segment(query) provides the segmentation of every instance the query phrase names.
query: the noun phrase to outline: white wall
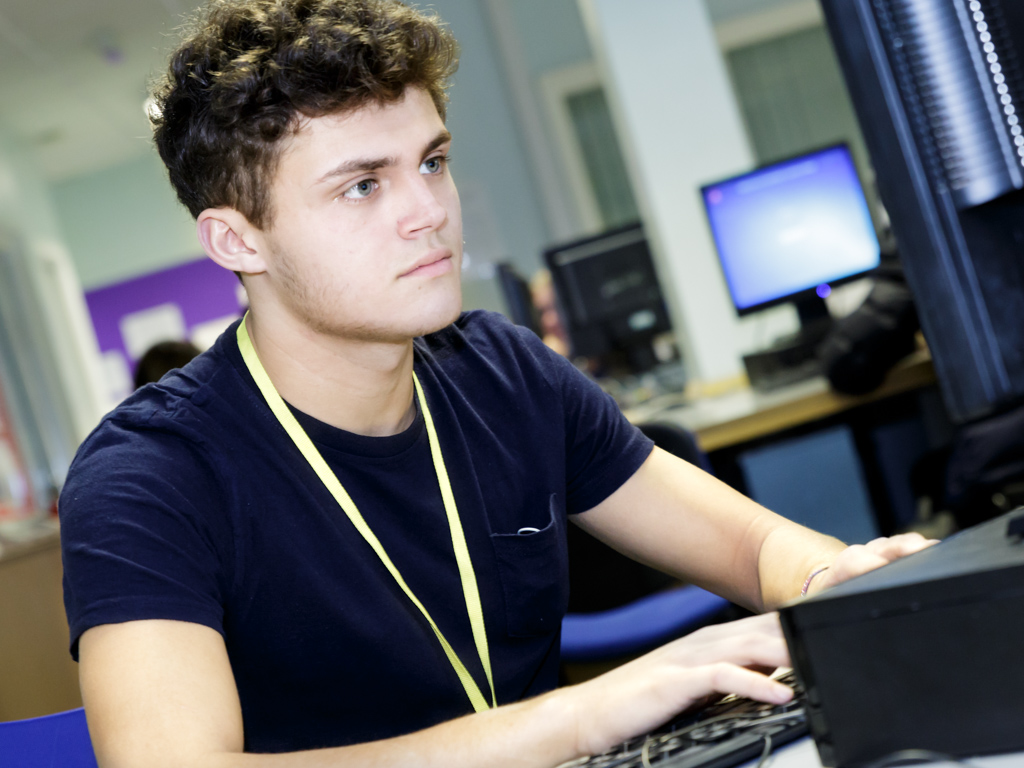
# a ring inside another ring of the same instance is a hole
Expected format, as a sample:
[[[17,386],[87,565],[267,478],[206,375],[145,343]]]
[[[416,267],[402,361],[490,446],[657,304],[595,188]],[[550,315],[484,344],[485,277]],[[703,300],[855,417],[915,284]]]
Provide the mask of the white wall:
[[[23,239],[62,239],[62,229],[50,195],[50,191],[39,170],[31,149],[0,129],[0,225],[12,232],[18,232]]]
[[[107,169],[62,181],[53,186],[53,197],[82,282],[86,289],[107,285],[191,260],[203,254],[196,236],[195,222],[186,209],[178,203],[163,166],[155,151]]]
[[[6,352],[12,357],[1,362],[13,379],[9,399],[21,393],[11,407],[20,409],[16,421],[35,435],[20,435],[25,443],[40,446],[42,454],[28,446],[35,476],[49,475],[42,485],[61,482],[77,443],[93,428],[110,403],[104,397],[96,341],[90,325],[81,290],[48,187],[38,169],[31,148],[0,130],[0,243],[9,262],[5,272],[17,293],[4,309],[0,322],[7,322],[13,347]],[[40,492],[39,499],[45,499],[47,492]]]
[[[642,3],[623,3],[618,0],[580,0],[585,21],[603,72],[619,134],[624,140],[628,165],[678,335],[681,339],[692,377],[708,381],[734,376],[742,371],[737,320],[725,286],[699,196],[700,185],[750,168],[754,160],[711,21],[703,0],[646,0]]]

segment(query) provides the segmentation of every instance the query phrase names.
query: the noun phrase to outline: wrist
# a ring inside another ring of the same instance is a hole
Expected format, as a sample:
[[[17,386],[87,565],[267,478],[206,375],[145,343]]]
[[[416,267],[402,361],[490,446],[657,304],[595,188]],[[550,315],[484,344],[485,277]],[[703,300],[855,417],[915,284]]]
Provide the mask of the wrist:
[[[520,723],[522,731],[532,732],[535,737],[536,759],[543,764],[560,765],[590,754],[586,749],[591,734],[587,726],[592,717],[588,718],[586,697],[579,684],[562,687],[511,706],[522,708],[524,717]]]
[[[572,755],[565,760],[573,760],[594,754],[593,734],[591,727],[594,720],[593,713],[588,711],[587,700],[593,701],[588,694],[591,681],[562,687],[551,693],[552,698],[548,703],[549,714],[559,722],[563,723],[572,736],[568,745]]]
[[[800,591],[800,596],[805,597],[809,594],[809,590],[816,579],[825,571],[829,570],[830,566],[827,565],[814,568],[808,575],[804,581]]]

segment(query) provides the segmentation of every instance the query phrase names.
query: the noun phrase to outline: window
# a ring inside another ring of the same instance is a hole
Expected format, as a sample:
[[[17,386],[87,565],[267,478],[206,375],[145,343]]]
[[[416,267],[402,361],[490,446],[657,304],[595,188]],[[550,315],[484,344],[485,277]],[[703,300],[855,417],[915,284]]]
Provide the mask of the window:
[[[563,159],[565,173],[576,204],[578,217],[585,232],[596,232],[639,220],[639,214],[620,144],[616,135],[607,99],[595,65],[588,63],[547,74],[542,79],[542,87],[557,146]]]

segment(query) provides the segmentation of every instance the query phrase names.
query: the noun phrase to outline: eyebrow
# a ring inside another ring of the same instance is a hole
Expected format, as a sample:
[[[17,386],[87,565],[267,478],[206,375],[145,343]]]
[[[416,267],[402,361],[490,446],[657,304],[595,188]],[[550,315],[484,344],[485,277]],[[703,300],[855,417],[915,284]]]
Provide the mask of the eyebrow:
[[[372,171],[396,165],[398,161],[395,156],[385,156],[381,157],[367,157],[350,159],[329,170],[314,183],[315,186],[338,177],[360,172]],[[428,154],[440,146],[451,140],[452,136],[448,130],[442,130],[424,148],[423,155]]]

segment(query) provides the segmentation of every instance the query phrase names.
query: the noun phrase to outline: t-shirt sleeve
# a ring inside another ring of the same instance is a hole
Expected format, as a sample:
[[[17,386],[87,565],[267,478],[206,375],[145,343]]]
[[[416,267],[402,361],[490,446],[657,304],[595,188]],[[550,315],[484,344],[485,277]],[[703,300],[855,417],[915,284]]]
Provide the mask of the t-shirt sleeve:
[[[650,455],[655,444],[626,419],[615,400],[564,357],[549,349],[535,334],[525,328],[515,327],[520,337],[540,365],[546,378],[561,399],[566,441],[567,510],[571,515],[585,512],[606,499],[633,475]]]
[[[203,624],[223,633],[223,594],[226,584],[226,541],[231,540],[224,514],[217,515],[222,495],[202,454],[180,436],[107,419],[83,445],[73,463],[59,501],[64,572],[64,595],[69,624],[72,656],[77,659],[78,640],[86,630],[99,625],[147,619],[169,619]]]

